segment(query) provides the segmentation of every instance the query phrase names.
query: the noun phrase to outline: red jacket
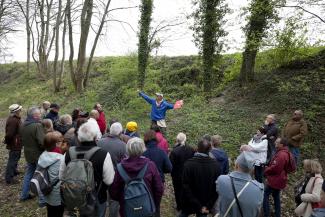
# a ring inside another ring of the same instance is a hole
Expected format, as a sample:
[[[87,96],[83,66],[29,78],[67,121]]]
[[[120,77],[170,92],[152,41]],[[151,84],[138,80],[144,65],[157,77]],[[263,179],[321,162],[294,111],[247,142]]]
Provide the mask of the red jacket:
[[[106,128],[106,122],[105,115],[103,111],[99,112],[99,117],[97,121],[99,127],[102,134],[103,135],[105,134]]]
[[[286,169],[288,164],[289,164],[289,160],[290,154],[287,147],[285,147],[277,150],[268,167],[266,168],[264,173],[267,178],[267,184],[271,187],[275,189],[279,189],[280,190],[285,188],[287,184],[288,179],[287,177],[287,173]]]

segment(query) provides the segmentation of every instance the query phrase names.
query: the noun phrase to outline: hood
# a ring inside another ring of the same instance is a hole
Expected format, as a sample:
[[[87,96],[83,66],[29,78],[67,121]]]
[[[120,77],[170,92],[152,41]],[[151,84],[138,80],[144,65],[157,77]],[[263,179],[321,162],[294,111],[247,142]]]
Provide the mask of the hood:
[[[227,159],[228,159],[227,155],[223,150],[219,149],[212,149],[212,151],[211,151],[216,159],[219,161],[223,161]]]
[[[123,159],[121,163],[126,171],[131,172],[137,172],[142,169],[145,164],[151,161],[147,158],[142,156],[140,157],[130,157]]]
[[[40,123],[40,121],[39,120],[35,120],[32,116],[27,116],[26,120],[24,122],[24,126],[25,126],[35,123]]]
[[[59,124],[55,127],[56,129],[56,130],[60,132],[60,134],[61,132],[63,136],[68,130],[72,128],[72,125],[65,125]]]
[[[40,167],[45,168],[49,166],[62,159],[63,157],[63,155],[58,153],[53,152],[49,152],[45,151],[40,155],[40,157],[38,161],[39,166],[42,166]]]
[[[153,148],[157,147],[157,141],[155,140],[151,140],[145,143],[145,144],[147,148]]]

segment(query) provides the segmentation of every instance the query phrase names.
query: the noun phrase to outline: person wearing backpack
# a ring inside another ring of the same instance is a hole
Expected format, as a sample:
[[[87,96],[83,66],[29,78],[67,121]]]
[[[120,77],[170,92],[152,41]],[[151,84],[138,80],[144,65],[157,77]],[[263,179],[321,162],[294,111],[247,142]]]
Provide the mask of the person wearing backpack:
[[[103,217],[105,216],[107,201],[107,185],[110,185],[113,181],[115,173],[110,154],[96,145],[97,129],[92,127],[92,123],[86,122],[79,127],[78,134],[78,140],[81,142],[79,146],[70,147],[61,163],[59,175],[61,182],[61,193],[63,202],[66,209],[70,211],[77,210],[81,217]],[[77,184],[82,182],[87,183],[87,185]]]
[[[222,175],[217,179],[216,184],[216,190],[219,195],[218,202],[218,206],[220,210],[219,215],[223,217],[258,217],[260,213],[263,200],[263,195],[264,185],[255,180],[252,179],[251,175],[250,175],[254,168],[254,161],[249,161],[249,159],[246,155],[247,152],[242,152],[237,158],[235,162],[235,170],[228,175]],[[236,199],[235,195],[237,196],[237,201]]]
[[[275,213],[275,217],[281,217],[281,203],[280,196],[281,190],[285,188],[287,184],[288,180],[288,173],[295,171],[295,161],[292,155],[288,149],[288,140],[284,138],[278,138],[275,143],[276,152],[269,164],[266,168],[264,172],[266,179],[263,204],[264,217],[270,217],[270,211],[269,196],[272,194],[274,201]]]
[[[320,197],[323,180],[323,178],[321,174],[322,170],[322,167],[320,163],[316,160],[307,159],[303,161],[303,162],[305,174],[305,177],[309,177],[308,181],[304,187],[303,192],[300,193],[298,200],[299,198],[301,202],[299,205],[295,210],[295,212],[297,216],[308,217],[311,215],[313,209],[316,208],[320,208]]]
[[[113,199],[119,201],[120,205],[120,213],[121,217],[144,217],[159,216],[159,213],[155,213],[155,210],[159,210],[161,200],[163,193],[163,184],[159,173],[154,162],[142,156],[145,149],[145,145],[143,140],[139,138],[131,138],[127,144],[127,150],[128,158],[123,159],[118,165],[113,184],[110,187],[110,194]],[[140,195],[133,191],[132,192],[133,187],[141,189],[140,193],[141,197],[136,197]],[[136,198],[140,198],[140,200],[136,200]]]
[[[52,186],[52,190],[49,194],[44,196],[47,208],[47,217],[63,217],[64,207],[61,203],[60,188],[60,183],[58,178],[59,174],[60,163],[64,158],[58,149],[57,145],[62,142],[63,138],[62,136],[60,137],[58,133],[52,132],[45,135],[43,147],[46,149],[40,156],[38,162],[38,166],[47,170],[48,174],[49,181]]]

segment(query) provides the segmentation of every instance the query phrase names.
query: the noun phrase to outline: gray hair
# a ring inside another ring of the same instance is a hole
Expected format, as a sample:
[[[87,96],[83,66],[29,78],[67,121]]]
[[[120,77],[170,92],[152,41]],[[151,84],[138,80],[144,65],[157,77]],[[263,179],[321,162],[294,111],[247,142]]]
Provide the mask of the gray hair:
[[[136,138],[131,138],[127,143],[126,147],[128,156],[131,157],[138,157],[142,156],[143,152],[146,150],[145,145],[143,139],[135,137]]]
[[[63,114],[65,115],[60,116],[60,123],[63,125],[71,125],[72,123],[72,119],[71,115],[67,114]]]
[[[301,115],[302,118],[303,115],[303,111],[301,110],[296,110],[295,113],[297,113]]]
[[[29,107],[27,114],[29,116],[34,116],[34,114],[39,113],[41,113],[39,108],[34,106],[30,108]]]
[[[176,138],[177,143],[182,144],[180,145],[185,145],[186,141],[187,137],[186,139],[186,134],[182,133],[179,133]]]
[[[269,117],[274,121],[276,121],[276,119],[275,114],[270,114],[266,116]]]
[[[79,129],[78,132],[78,140],[81,142],[88,142],[96,140],[97,134],[96,128],[94,128],[92,123],[91,122],[87,122],[83,124],[82,124]]]
[[[219,135],[214,135],[211,137],[212,143],[212,145],[215,147],[219,147],[217,146],[221,145],[222,141],[222,137]]]
[[[92,118],[97,119],[99,116],[99,112],[96,110],[91,110],[90,114],[88,115]]]
[[[114,136],[117,136],[121,134],[123,130],[123,128],[121,124],[122,123],[117,122],[113,124],[112,124],[110,128],[110,134]]]

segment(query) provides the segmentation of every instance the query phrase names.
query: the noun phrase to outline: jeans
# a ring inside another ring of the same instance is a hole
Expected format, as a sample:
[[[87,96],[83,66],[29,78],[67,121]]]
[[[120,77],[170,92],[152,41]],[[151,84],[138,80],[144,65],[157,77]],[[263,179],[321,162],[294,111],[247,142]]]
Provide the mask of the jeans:
[[[119,202],[117,201],[115,201],[109,198],[108,202],[109,206],[109,217],[119,217]]]
[[[8,183],[12,182],[13,178],[17,173],[17,170],[18,162],[21,156],[21,151],[16,151],[10,150],[9,152],[9,156],[6,169],[5,177],[5,181]]]
[[[107,202],[105,202],[101,204],[97,201],[96,203],[97,217],[105,217],[107,205]]]
[[[281,205],[280,194],[281,190],[271,188],[270,186],[266,185],[264,192],[263,209],[264,213],[264,217],[270,217],[270,211],[269,196],[272,194],[274,200],[275,216],[276,217],[281,217]]]
[[[255,166],[255,180],[261,183],[263,183],[263,178],[264,168],[261,164],[261,166]]]
[[[30,184],[30,182],[33,176],[37,166],[37,163],[27,163],[26,169],[23,182],[21,197],[20,199],[23,200],[25,200],[29,198]],[[46,204],[45,200],[44,195],[39,195],[39,200],[38,202],[40,206]]]
[[[289,148],[291,153],[293,154],[296,164],[297,167],[299,165],[300,157],[300,148],[296,147],[290,146],[290,148]]]
[[[192,214],[190,214],[184,213],[183,210],[178,217],[188,217],[190,215]],[[197,213],[196,212],[196,217],[207,217],[207,214]]]
[[[21,200],[25,200],[28,199],[29,195],[30,186],[30,182],[33,176],[36,169],[37,164],[35,163],[27,163],[26,169],[23,182],[21,197]]]

